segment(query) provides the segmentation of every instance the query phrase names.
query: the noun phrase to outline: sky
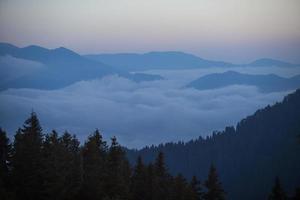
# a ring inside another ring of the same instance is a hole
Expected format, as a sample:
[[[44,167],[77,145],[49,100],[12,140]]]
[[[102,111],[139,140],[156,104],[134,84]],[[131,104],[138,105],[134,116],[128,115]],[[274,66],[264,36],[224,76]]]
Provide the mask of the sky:
[[[6,42],[22,47],[30,45],[38,45],[48,48],[66,47],[82,54],[130,52],[141,53],[152,51],[182,51],[194,54],[207,59],[227,61],[235,63],[247,63],[259,58],[266,57],[288,61],[294,63],[300,63],[300,0],[295,0],[0,0],[0,42]],[[0,125],[12,136],[17,128],[22,125],[33,108],[38,115],[45,133],[55,128],[61,133],[67,130],[77,135],[82,141],[98,127],[106,139],[116,135],[122,145],[133,148],[165,142],[182,140],[186,141],[211,134],[215,130],[222,130],[225,126],[234,125],[243,118],[253,113],[258,109],[281,100],[284,96],[292,91],[261,93],[255,86],[235,85],[218,89],[201,91],[185,87],[189,82],[206,74],[217,72],[224,72],[225,68],[209,68],[209,69],[161,71],[155,70],[146,72],[166,77],[162,80],[138,83],[116,76],[110,76],[100,79],[80,81],[66,87],[54,90],[42,90],[26,88],[15,89],[11,88],[0,92]],[[25,60],[7,55],[0,57],[0,80],[4,82],[17,79],[48,67],[33,60]],[[298,68],[245,68],[234,68],[242,73],[263,74],[275,73],[286,78],[300,73]]]
[[[294,0],[83,0],[0,0],[0,42],[8,42],[20,46],[25,46],[33,44],[52,48],[64,46],[82,54],[95,53],[137,52],[142,53],[150,51],[159,51],[172,50],[189,52],[204,58],[241,63],[248,62],[261,57],[271,57],[296,63],[300,63],[300,0]]]

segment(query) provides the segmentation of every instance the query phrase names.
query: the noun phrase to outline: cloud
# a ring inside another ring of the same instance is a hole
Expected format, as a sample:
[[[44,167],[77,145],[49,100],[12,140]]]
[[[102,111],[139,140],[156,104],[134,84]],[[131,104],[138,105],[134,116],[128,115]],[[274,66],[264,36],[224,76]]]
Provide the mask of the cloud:
[[[200,91],[194,89],[181,87],[185,81],[181,82],[176,78],[149,82],[137,83],[115,76],[109,76],[100,80],[82,81],[65,88],[51,91],[31,89],[10,89],[0,93],[0,116],[1,126],[13,134],[17,127],[22,125],[32,109],[37,112],[46,133],[54,128],[60,131],[68,130],[76,134],[83,141],[95,128],[99,128],[107,139],[115,134],[121,143],[129,147],[137,147],[171,141],[186,140],[208,135],[214,130],[220,130],[229,125],[235,125],[240,119],[269,104],[281,100],[288,92],[262,94],[254,87],[236,85],[220,89]]]
[[[21,77],[32,74],[45,67],[43,64],[34,61],[16,58],[9,55],[5,55],[7,56],[0,56],[0,72],[1,70],[0,77],[0,86],[8,81],[14,80]]]

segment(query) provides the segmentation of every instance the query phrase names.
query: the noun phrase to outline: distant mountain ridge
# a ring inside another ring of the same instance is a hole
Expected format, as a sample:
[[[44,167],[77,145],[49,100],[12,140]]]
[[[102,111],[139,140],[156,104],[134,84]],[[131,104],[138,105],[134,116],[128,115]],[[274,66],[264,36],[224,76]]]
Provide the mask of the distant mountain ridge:
[[[29,76],[22,77],[13,81],[2,83],[0,81],[0,90],[11,88],[18,88],[22,87],[44,89],[55,89],[64,87],[78,81],[99,78],[109,75],[114,75],[114,74],[133,80],[143,81],[158,80],[163,78],[159,76],[147,74],[131,74],[123,70],[115,69],[114,67],[101,63],[101,62],[88,59],[70,50],[63,47],[52,49],[48,49],[38,46],[32,45],[27,47],[21,48],[5,43],[0,43],[0,56],[5,56],[9,55],[15,58],[17,58],[34,61],[41,63],[47,67]]]
[[[54,60],[64,59],[68,57],[69,61],[81,60],[86,59],[84,62],[97,63],[98,67],[110,68],[124,72],[141,71],[155,69],[188,69],[214,67],[237,67],[246,66],[259,67],[270,66],[291,67],[300,66],[300,64],[294,64],[283,61],[267,58],[262,58],[246,64],[234,64],[229,62],[219,61],[215,61],[201,58],[192,54],[176,51],[154,51],[142,54],[134,53],[95,54],[86,55],[82,56],[70,50],[63,47],[52,49],[48,49],[34,45],[22,48],[17,47],[8,43],[0,43],[0,56],[7,55],[11,55],[15,57],[37,61],[44,63],[59,64],[58,62],[50,63]]]
[[[191,69],[195,68],[218,67],[239,67],[248,66],[259,67],[268,66],[291,67],[300,66],[300,65],[290,63],[278,60],[266,58],[261,59],[245,64],[235,64],[227,62],[219,61],[215,61],[204,59],[194,55],[176,51],[168,51],[164,52],[151,52],[142,54],[132,53],[101,54],[93,54],[84,56],[87,58],[105,63],[127,71],[140,71],[152,69]]]
[[[291,67],[295,67],[300,65],[290,63],[283,61],[274,59],[266,58],[262,58],[257,60],[256,60],[248,64],[245,65],[248,66],[262,67],[269,66],[278,66]]]
[[[143,70],[154,69],[185,69],[190,68],[213,67],[229,67],[235,65],[230,63],[219,61],[212,61],[203,59],[194,55],[181,52],[173,51],[168,51],[166,52],[151,52],[143,54],[130,53],[108,54],[86,55],[87,58],[94,60],[100,61],[107,64],[129,71]]]
[[[28,60],[43,64],[45,68],[40,68],[31,73],[13,80],[0,80],[0,90],[4,90],[10,88],[25,88],[48,89],[56,89],[64,87],[79,81],[100,78],[109,75],[117,75],[131,80],[137,82],[145,81],[162,80],[163,76],[141,73],[130,73],[133,72],[157,69],[195,69],[203,67],[217,67],[258,66],[277,66],[296,66],[286,62],[270,59],[261,59],[246,65],[237,65],[230,63],[219,61],[212,61],[200,58],[191,54],[173,51],[165,52],[151,52],[143,54],[106,54],[82,56],[66,48],[62,47],[53,49],[49,49],[34,45],[21,48],[15,46],[7,43],[0,43],[0,58],[2,59],[8,55],[14,58]],[[10,66],[6,63],[2,61],[2,69],[9,70]]]
[[[191,87],[200,90],[216,89],[232,85],[242,85],[257,86],[260,91],[265,92],[269,92],[284,91],[289,90],[296,89],[300,87],[300,74],[290,78],[284,78],[273,74],[263,75],[258,75],[244,74],[233,71],[228,71],[223,73],[215,73],[204,76],[197,79],[188,84],[187,87]]]
[[[226,127],[223,131],[215,132],[210,136],[203,138],[201,136],[197,139],[186,142],[182,142],[161,144],[157,146],[148,146],[138,150],[127,150],[127,155],[132,164],[135,162],[138,156],[141,156],[146,163],[153,162],[158,153],[161,152],[165,153],[166,164],[173,176],[181,172],[185,177],[191,178],[195,174],[202,182],[206,179],[207,169],[213,163],[218,170],[221,182],[227,194],[225,199],[240,200],[263,200],[267,199],[272,187],[275,177],[278,176],[282,183],[284,190],[290,195],[294,194],[295,189],[300,186],[300,97],[300,88],[293,93],[286,96],[283,101],[256,111],[253,115],[249,116],[237,123],[236,127]]]
[[[44,64],[49,64],[54,61],[59,62],[59,59],[63,59],[68,58],[69,60],[73,59],[76,61],[80,61],[78,60],[82,59],[80,55],[70,50],[63,47],[61,47],[53,49],[47,49],[39,46],[33,45],[28,46],[26,47],[20,48],[10,44],[4,43],[0,43],[0,56],[9,55],[13,56],[13,57],[36,61],[40,62]]]

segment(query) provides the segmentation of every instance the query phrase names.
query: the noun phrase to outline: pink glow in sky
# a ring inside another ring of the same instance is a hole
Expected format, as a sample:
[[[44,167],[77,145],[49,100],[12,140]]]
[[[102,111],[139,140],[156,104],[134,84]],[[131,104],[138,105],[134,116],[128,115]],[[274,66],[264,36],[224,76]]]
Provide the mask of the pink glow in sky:
[[[206,58],[237,62],[244,62],[263,57],[270,57],[300,63],[300,0],[294,0],[83,0],[0,0],[0,42],[8,42],[20,46],[34,44],[52,48],[60,46],[64,46],[83,54],[88,53],[119,52],[139,52],[172,50],[189,52]]]

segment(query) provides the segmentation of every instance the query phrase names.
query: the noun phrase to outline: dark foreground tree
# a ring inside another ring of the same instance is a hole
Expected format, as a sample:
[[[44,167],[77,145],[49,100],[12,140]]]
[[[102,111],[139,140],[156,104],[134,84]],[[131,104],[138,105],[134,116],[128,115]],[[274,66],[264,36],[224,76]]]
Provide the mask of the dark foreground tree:
[[[65,182],[63,174],[65,174],[64,164],[65,162],[63,152],[64,154],[63,147],[59,140],[58,135],[56,131],[52,131],[52,133],[46,135],[43,147],[43,188],[42,192],[44,199],[63,199],[64,196],[61,189],[65,184],[67,182]]]
[[[71,134],[67,132],[66,132],[62,135],[61,140],[61,142],[64,148],[65,153],[63,154],[64,158],[64,163],[65,167],[68,171],[64,174],[65,178],[68,182],[69,183],[65,185],[64,189],[69,197],[66,199],[74,199],[78,194],[82,181],[82,163],[81,161],[82,159],[80,155],[80,143],[76,136]]]
[[[224,200],[225,198],[225,193],[222,187],[218,177],[216,169],[214,166],[215,165],[211,165],[209,172],[208,178],[205,183],[205,187],[207,188],[207,191],[204,195],[204,199],[207,200]]]
[[[178,174],[173,180],[173,190],[171,191],[171,195],[173,200],[190,200],[191,198],[191,190],[189,190],[190,188],[188,186],[187,180],[180,174]]]
[[[71,136],[67,131],[59,138],[56,131],[52,131],[52,133],[46,135],[45,140],[43,146],[43,185],[42,191],[43,199],[52,199],[63,200],[72,199],[78,195],[78,191],[80,186],[81,178],[81,169],[79,149],[79,142],[75,136]]]
[[[152,163],[149,163],[147,167],[146,165],[146,182],[145,180],[146,184],[147,192],[145,194],[145,200],[153,200],[154,188],[154,167]]]
[[[42,166],[43,160],[42,154],[43,136],[42,129],[36,114],[32,112],[30,117],[24,122],[23,128],[18,130],[14,140],[13,149],[14,153],[12,159],[12,167],[13,183],[15,187],[17,195],[19,199],[41,199],[41,194],[43,182],[42,176],[43,170]]]
[[[105,175],[106,171],[105,168],[107,156],[107,146],[105,141],[104,143],[102,136],[97,129],[93,134],[94,135],[89,136],[82,149],[83,174],[83,178],[81,192],[82,198],[89,200],[96,199],[101,199],[105,194],[104,188],[105,182]]]
[[[198,178],[195,176],[193,176],[190,184],[191,192],[192,190],[192,195],[191,199],[196,200],[202,200],[203,198],[204,193],[203,193],[200,181],[196,179]]]
[[[133,173],[131,179],[131,192],[130,190],[132,200],[137,200],[144,199],[146,193],[149,192],[147,186],[147,174],[146,168],[143,162],[141,157],[139,156],[137,160],[137,162],[133,170]]]
[[[159,152],[154,164],[154,168],[153,187],[153,198],[156,199],[165,200],[166,198],[167,200],[170,195],[170,176],[167,171],[166,164],[165,166],[164,154],[161,152]]]
[[[34,200],[38,199],[45,200],[79,200],[83,199],[92,200],[182,200],[201,200],[202,193],[200,184],[194,176],[190,182],[180,174],[174,177],[168,172],[163,153],[158,153],[154,164],[144,164],[140,156],[132,170],[131,170],[123,148],[118,143],[115,137],[112,138],[111,145],[108,147],[97,129],[89,138],[81,148],[77,138],[66,131],[60,136],[55,130],[44,136],[38,119],[35,113],[31,113],[30,117],[25,122],[23,128],[18,130],[15,136],[12,149],[5,132],[0,129],[0,200]]]
[[[277,176],[275,179],[275,181],[274,186],[273,186],[271,194],[270,194],[268,199],[271,200],[286,200],[287,198],[285,193],[281,185],[280,180]]]
[[[121,146],[118,144],[117,140],[114,136],[111,140],[111,145],[109,149],[107,161],[107,166],[106,181],[105,188],[107,197],[111,199],[120,199],[125,200],[129,199],[130,193],[129,195],[130,187],[130,174],[131,176],[130,168],[129,164],[126,158],[125,153]]]
[[[5,131],[0,128],[0,197],[3,197],[3,199],[7,199],[12,198],[10,195],[10,191],[11,185],[10,178],[9,167],[11,155],[11,145]]]

